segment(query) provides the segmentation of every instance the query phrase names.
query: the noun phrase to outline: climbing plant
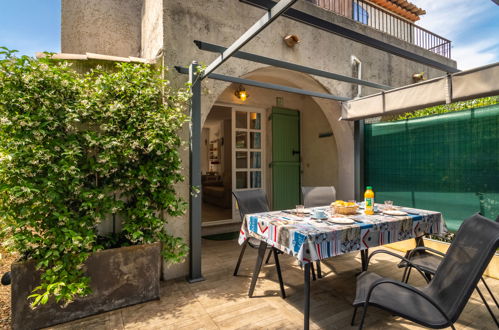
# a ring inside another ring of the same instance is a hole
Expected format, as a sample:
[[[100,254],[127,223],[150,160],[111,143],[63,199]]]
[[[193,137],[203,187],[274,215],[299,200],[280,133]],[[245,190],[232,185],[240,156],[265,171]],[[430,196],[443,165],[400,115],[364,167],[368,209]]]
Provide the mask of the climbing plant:
[[[15,56],[13,51],[1,47],[0,52],[0,235],[7,247],[18,252],[27,260],[35,260],[37,269],[41,271],[41,283],[29,298],[33,307],[45,303],[52,297],[61,304],[68,304],[78,296],[90,294],[90,279],[85,275],[84,263],[91,253],[109,246],[162,242],[162,255],[167,261],[180,262],[188,250],[182,239],[171,235],[165,228],[166,218],[182,215],[187,205],[176,193],[175,186],[183,180],[179,149],[182,143],[178,133],[186,121],[185,106],[189,98],[188,90],[175,89],[162,79],[159,69],[147,64],[118,63],[114,70],[93,69],[83,74],[77,73],[68,62]],[[121,232],[119,240],[115,236],[99,237],[98,225],[112,214],[121,219]]]
[[[387,118],[387,121],[394,121],[415,118],[423,117],[451,112],[463,110],[476,108],[485,106],[497,104],[499,103],[499,96],[494,96],[490,97],[486,97],[474,99],[473,100],[461,101],[448,104],[435,106],[422,109],[413,112],[409,112],[399,115],[391,116]]]

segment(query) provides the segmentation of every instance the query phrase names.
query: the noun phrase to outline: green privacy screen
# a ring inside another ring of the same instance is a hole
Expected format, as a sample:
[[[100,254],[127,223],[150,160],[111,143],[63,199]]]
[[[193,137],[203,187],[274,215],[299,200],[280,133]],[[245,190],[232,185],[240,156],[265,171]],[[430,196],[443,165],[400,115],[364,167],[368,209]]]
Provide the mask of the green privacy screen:
[[[376,195],[376,201],[381,203],[385,200],[393,200],[395,204],[443,212],[448,229],[455,232],[463,220],[478,211],[493,220],[499,215],[499,105],[485,107],[422,118],[391,122],[371,124],[365,126],[365,154],[366,158],[365,171],[366,185],[372,185]]]

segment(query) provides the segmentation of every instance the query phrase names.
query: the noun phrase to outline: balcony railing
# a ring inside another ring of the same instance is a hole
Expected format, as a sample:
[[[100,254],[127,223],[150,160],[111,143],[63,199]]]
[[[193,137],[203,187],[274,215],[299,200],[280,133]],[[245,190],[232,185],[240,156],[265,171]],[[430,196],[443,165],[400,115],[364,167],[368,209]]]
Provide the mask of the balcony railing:
[[[420,27],[409,21],[388,11],[383,8],[363,0],[306,0],[320,7],[338,14],[349,18],[403,40],[448,58],[451,58],[451,41]]]

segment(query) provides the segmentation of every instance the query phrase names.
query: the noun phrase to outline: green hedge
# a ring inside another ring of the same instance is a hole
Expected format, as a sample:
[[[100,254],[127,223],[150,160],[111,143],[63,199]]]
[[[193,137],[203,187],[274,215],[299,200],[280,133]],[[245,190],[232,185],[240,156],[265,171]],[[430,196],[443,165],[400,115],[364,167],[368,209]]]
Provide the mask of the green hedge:
[[[178,132],[188,119],[184,113],[189,96],[188,91],[172,89],[167,81],[161,79],[160,71],[149,65],[125,63],[116,64],[115,70],[107,71],[97,68],[84,74],[75,72],[69,63],[44,59],[38,60],[24,56],[17,59],[12,51],[2,48],[0,54],[0,226],[4,243],[27,259],[34,259],[42,273],[41,284],[30,297],[33,306],[46,303],[52,295],[59,302],[67,304],[75,298],[89,293],[89,278],[85,276],[83,264],[90,254],[109,245],[109,240],[123,244],[139,244],[159,241],[163,243],[163,257],[174,262],[181,261],[188,251],[181,238],[171,236],[165,228],[166,218],[184,214],[186,203],[176,195],[175,185],[183,180],[179,149],[181,142]],[[97,225],[112,213],[122,220],[122,239],[98,237]]]

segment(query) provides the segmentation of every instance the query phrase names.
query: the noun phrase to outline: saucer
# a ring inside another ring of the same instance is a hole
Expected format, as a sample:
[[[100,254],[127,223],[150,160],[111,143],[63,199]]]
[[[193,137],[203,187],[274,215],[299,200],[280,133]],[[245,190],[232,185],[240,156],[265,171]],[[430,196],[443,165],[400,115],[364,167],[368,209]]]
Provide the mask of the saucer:
[[[408,215],[408,213],[398,210],[383,210],[383,214],[391,215],[396,216],[403,216]]]
[[[344,217],[332,217],[334,218],[330,218],[329,221],[330,222],[338,224],[351,224],[355,223],[355,221],[351,219]]]

